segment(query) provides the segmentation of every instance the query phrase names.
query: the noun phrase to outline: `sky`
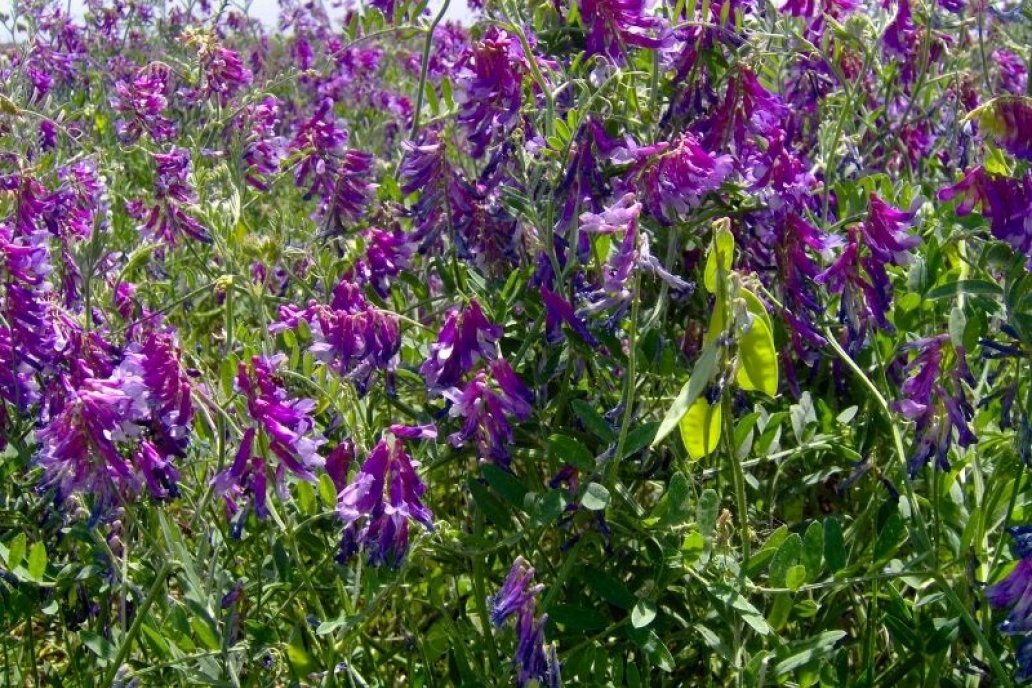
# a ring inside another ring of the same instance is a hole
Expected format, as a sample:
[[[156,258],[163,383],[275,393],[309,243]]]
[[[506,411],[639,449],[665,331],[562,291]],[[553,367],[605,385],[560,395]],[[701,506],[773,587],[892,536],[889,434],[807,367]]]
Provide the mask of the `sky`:
[[[278,0],[252,0],[250,14],[259,19],[269,28],[275,28],[278,12]],[[451,0],[445,18],[467,23],[471,17],[471,13],[466,0]],[[85,0],[70,0],[69,4],[73,16],[79,18],[83,15]],[[429,5],[431,12],[436,13],[444,0],[430,0]],[[10,37],[5,28],[0,25],[0,43],[7,41]],[[0,10],[5,9],[5,0],[0,0]],[[242,0],[237,0],[242,4]]]
[[[259,19],[266,25],[271,27],[275,25],[278,14],[278,0],[253,0],[251,4],[251,15]],[[468,19],[471,15],[466,0],[451,0],[446,18],[460,20]],[[81,16],[84,5],[84,0],[71,0],[71,6],[74,15]],[[430,0],[429,4],[432,12],[436,12],[444,0]]]

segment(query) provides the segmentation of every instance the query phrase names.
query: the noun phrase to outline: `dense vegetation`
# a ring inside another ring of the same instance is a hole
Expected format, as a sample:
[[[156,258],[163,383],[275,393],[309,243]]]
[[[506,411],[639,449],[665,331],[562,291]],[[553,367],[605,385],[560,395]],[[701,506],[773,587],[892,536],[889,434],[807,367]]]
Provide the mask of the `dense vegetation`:
[[[81,17],[48,0],[13,0],[0,17],[10,40],[0,52],[0,672],[5,685],[432,686],[455,685],[1009,685],[1032,676],[1032,424],[1032,99],[1027,97],[1031,5],[979,0],[666,0],[486,1],[463,26],[419,2],[384,0],[336,7],[282,0],[278,27],[264,26],[235,3],[88,0]]]

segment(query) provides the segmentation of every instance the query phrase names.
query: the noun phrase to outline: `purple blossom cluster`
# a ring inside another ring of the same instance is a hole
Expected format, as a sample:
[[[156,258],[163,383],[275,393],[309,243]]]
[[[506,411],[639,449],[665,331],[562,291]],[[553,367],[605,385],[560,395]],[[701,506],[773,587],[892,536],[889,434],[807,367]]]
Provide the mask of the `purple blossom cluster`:
[[[904,381],[901,386],[901,399],[894,403],[894,409],[915,423],[915,446],[910,459],[910,472],[912,477],[934,457],[936,467],[942,470],[949,470],[948,452],[954,442],[961,447],[970,447],[977,439],[969,425],[975,412],[969,401],[965,385],[973,386],[975,381],[968,367],[963,349],[949,346],[949,335],[940,335],[904,345],[903,350],[917,352],[903,368]],[[945,365],[951,348],[952,352],[952,365]]]
[[[999,627],[1002,632],[1019,640],[1015,655],[1017,666],[1016,678],[1020,681],[1025,681],[1032,677],[1032,526],[1016,526],[1008,529],[1019,560],[1009,574],[1001,580],[985,589],[985,596],[992,608],[1000,610],[1007,610],[1007,616]]]
[[[246,495],[260,519],[268,515],[267,490],[270,469],[274,469],[271,478],[281,499],[286,493],[285,477],[288,472],[301,480],[313,481],[317,478],[313,470],[325,466],[325,459],[316,452],[326,440],[315,431],[315,422],[311,414],[315,407],[315,401],[290,397],[276,373],[284,357],[269,357],[254,356],[250,363],[241,362],[237,369],[236,386],[245,397],[251,423],[245,430],[232,465],[216,475],[212,483],[215,493],[224,498],[229,513],[236,513],[240,508],[239,500]],[[274,467],[268,464],[274,456],[276,460]]]
[[[540,584],[534,584],[534,570],[523,557],[519,555],[514,562],[506,579],[497,594],[487,599],[491,623],[497,627],[503,626],[508,619],[514,617],[517,641],[514,661],[517,671],[517,683],[521,686],[531,685],[535,681],[544,686],[557,686],[561,684],[560,668],[554,653],[554,646],[545,646],[544,629],[548,619],[547,614],[535,617],[536,597],[545,587]]]
[[[438,435],[434,426],[414,426],[392,425],[387,434],[371,451],[349,484],[340,491],[338,498],[337,513],[345,525],[341,546],[341,560],[346,561],[360,551],[365,551],[371,564],[399,566],[407,553],[409,542],[409,522],[414,521],[421,524],[429,531],[433,530],[433,515],[422,501],[427,489],[415,470],[418,465],[407,452],[403,440],[432,439]]]

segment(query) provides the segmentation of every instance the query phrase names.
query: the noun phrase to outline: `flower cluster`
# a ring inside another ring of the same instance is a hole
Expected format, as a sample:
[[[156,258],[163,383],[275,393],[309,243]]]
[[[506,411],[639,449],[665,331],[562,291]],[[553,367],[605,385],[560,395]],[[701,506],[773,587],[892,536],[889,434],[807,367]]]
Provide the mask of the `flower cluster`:
[[[327,365],[338,374],[352,381],[363,396],[369,388],[374,373],[379,369],[391,374],[397,366],[401,340],[398,319],[394,315],[369,305],[356,285],[345,278],[337,285],[334,298],[329,305],[311,301],[303,310],[293,306],[282,306],[279,321],[271,326],[270,331],[275,334],[287,329],[296,329],[301,320],[307,322],[312,340],[310,350],[317,360]]]
[[[285,479],[287,471],[302,480],[315,481],[314,469],[322,467],[326,461],[316,451],[326,441],[315,430],[315,422],[311,415],[316,403],[308,399],[291,398],[276,375],[276,370],[284,360],[283,355],[270,358],[255,356],[250,363],[240,362],[235,379],[238,389],[245,396],[252,425],[246,429],[232,465],[215,476],[212,483],[216,494],[223,497],[230,512],[235,514],[240,508],[237,501],[241,495],[248,495],[259,518],[267,516],[268,451],[277,459],[273,481],[281,497],[285,492]]]
[[[1016,552],[1020,559],[1007,577],[985,589],[985,595],[991,606],[996,609],[1008,609],[1008,615],[1000,625],[1000,630],[1004,633],[1021,639],[1015,655],[1018,666],[1016,676],[1021,682],[1032,678],[1032,526],[1017,526],[1007,529],[1014,542]]]
[[[172,246],[176,245],[179,239],[185,236],[200,242],[209,242],[210,238],[206,228],[187,211],[197,204],[197,194],[189,180],[192,165],[189,152],[180,148],[173,148],[170,152],[163,154],[154,154],[153,158],[157,171],[157,181],[155,195],[156,201],[147,214],[141,231]]]
[[[421,502],[427,488],[414,470],[418,465],[406,451],[403,440],[435,438],[437,434],[434,426],[412,426],[392,425],[387,434],[372,450],[351,481],[338,495],[337,513],[345,525],[341,546],[341,560],[346,561],[360,551],[366,551],[370,564],[399,566],[407,553],[409,541],[409,521],[414,520],[429,530],[433,529],[433,513]]]
[[[518,685],[525,686],[536,680],[543,686],[558,686],[561,682],[559,665],[554,653],[554,646],[546,646],[544,640],[544,628],[548,619],[547,614],[535,618],[535,598],[543,589],[543,585],[533,584],[534,570],[522,556],[516,558],[505,581],[497,594],[487,599],[491,623],[500,628],[510,617],[515,616],[517,646],[514,658]]]
[[[913,342],[904,346],[903,350],[917,352],[903,370],[905,380],[901,386],[902,398],[893,405],[896,410],[915,423],[916,442],[910,461],[910,472],[913,476],[934,457],[936,466],[942,470],[949,470],[947,455],[955,437],[958,445],[966,448],[977,440],[969,425],[974,413],[963,384],[974,385],[974,380],[968,368],[963,349],[948,346],[949,335],[941,335]],[[944,359],[952,347],[952,365],[944,366]]]

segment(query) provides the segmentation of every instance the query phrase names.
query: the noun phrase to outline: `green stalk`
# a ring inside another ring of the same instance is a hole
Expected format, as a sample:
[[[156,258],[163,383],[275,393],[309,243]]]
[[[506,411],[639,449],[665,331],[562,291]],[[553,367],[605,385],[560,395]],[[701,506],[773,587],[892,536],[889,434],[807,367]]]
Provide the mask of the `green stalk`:
[[[450,4],[450,0],[444,0],[438,13],[434,18],[428,30],[422,53],[421,70],[417,93],[417,100],[413,115],[413,123],[410,135],[410,140],[415,140],[420,127],[420,117],[423,104],[429,65],[429,58],[435,29],[442,20]]]

